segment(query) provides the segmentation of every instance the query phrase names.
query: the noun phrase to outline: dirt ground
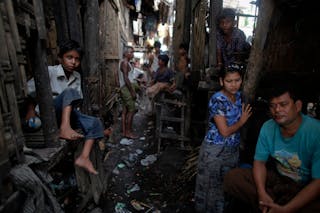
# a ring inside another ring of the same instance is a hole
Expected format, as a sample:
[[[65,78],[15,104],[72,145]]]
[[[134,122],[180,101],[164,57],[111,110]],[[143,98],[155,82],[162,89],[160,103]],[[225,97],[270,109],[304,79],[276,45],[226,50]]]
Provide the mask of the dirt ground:
[[[140,138],[135,140],[129,145],[120,144],[121,139],[120,128],[121,119],[114,127],[113,139],[107,145],[111,150],[120,151],[120,156],[114,167],[109,183],[107,193],[101,201],[101,209],[105,212],[194,212],[193,204],[194,178],[187,182],[181,178],[181,170],[190,151],[180,149],[177,142],[173,141],[165,141],[161,147],[161,151],[158,155],[156,148],[158,144],[154,134],[155,128],[153,118],[146,115],[139,111],[135,116],[133,125],[135,132],[139,134]]]

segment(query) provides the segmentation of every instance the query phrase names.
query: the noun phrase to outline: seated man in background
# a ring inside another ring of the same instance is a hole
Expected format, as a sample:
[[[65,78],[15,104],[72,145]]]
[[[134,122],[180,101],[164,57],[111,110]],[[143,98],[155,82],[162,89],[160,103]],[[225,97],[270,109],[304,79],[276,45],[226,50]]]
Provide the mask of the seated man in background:
[[[153,98],[161,91],[167,91],[171,93],[170,88],[174,83],[174,72],[169,68],[168,67],[169,58],[167,55],[163,54],[158,56],[159,62],[158,60],[159,67],[154,77],[146,91],[147,95],[151,98]]]
[[[270,212],[320,212],[320,121],[310,117],[301,113],[302,106],[302,102],[297,95],[297,89],[286,80],[277,82],[273,82],[273,88],[270,95],[269,102],[269,107],[272,118],[264,123],[260,131],[254,157],[253,170],[249,169],[234,169],[227,173],[224,179],[224,188],[226,193],[237,200],[242,201],[258,212],[258,207],[263,213]],[[230,207],[231,213],[234,208]]]
[[[82,52],[80,45],[76,41],[68,40],[60,45],[59,58],[60,64],[55,66],[49,66],[48,69],[51,88],[53,95],[56,115],[59,127],[60,127],[59,133],[59,137],[68,140],[76,140],[81,138],[85,138],[84,146],[82,152],[75,161],[75,165],[83,168],[93,174],[98,174],[89,158],[92,147],[96,139],[103,138],[104,136],[104,131],[102,123],[98,118],[81,113],[78,108],[80,102],[82,98],[81,81],[81,76],[77,71],[80,67]],[[28,111],[25,119],[28,120],[32,117],[36,116],[36,110],[35,105],[28,105]],[[34,79],[28,80],[28,90],[29,94],[35,93],[35,84]],[[81,128],[83,133],[82,135],[73,129]]]

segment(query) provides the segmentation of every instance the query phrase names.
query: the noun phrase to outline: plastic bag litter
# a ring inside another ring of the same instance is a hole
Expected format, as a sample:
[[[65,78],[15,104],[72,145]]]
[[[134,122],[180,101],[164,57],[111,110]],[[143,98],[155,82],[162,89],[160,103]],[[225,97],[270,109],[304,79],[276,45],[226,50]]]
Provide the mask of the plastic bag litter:
[[[122,138],[120,142],[120,144],[125,145],[129,145],[133,144],[133,140],[132,139]]]
[[[141,165],[146,166],[147,166],[155,162],[157,159],[156,155],[152,154],[154,155],[149,155],[144,159],[143,159],[140,161]]]
[[[126,208],[126,204],[119,202],[118,202],[115,207],[115,213],[130,213],[132,212],[127,209]]]

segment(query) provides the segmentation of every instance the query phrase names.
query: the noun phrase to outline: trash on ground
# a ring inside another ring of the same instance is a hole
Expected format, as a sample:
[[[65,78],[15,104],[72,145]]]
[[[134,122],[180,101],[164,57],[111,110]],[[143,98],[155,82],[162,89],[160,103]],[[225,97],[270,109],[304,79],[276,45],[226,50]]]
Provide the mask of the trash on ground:
[[[130,162],[132,162],[136,161],[136,160],[138,156],[138,154],[136,153],[130,153],[128,158]]]
[[[138,211],[144,210],[145,208],[140,204],[141,203],[135,200],[133,200],[130,202],[134,209]]]
[[[144,152],[140,149],[136,149],[136,153],[139,155],[143,153]]]
[[[119,202],[118,202],[115,207],[115,213],[130,213],[132,212],[127,209],[126,208],[126,204]]]
[[[125,167],[125,164],[121,163],[120,162],[117,166],[119,169],[120,167],[120,169]]]
[[[104,158],[104,161],[106,161],[112,152],[111,150],[107,152]]]
[[[124,159],[122,161],[124,162],[126,166],[130,168],[130,167],[134,167],[133,166],[128,160]]]
[[[112,172],[113,174],[118,175],[120,174],[120,172],[118,168],[116,166]]]
[[[120,144],[125,145],[129,145],[133,144],[133,140],[132,139],[122,138],[120,142]]]
[[[138,184],[134,184],[132,187],[127,190],[128,195],[129,194],[133,192],[138,191],[140,190],[140,186]]]
[[[154,155],[149,155],[144,159],[143,159],[140,161],[141,165],[146,166],[147,166],[153,163],[157,160],[157,157],[153,154]]]
[[[99,140],[98,145],[99,145],[99,149],[102,151],[104,151],[106,148],[105,140],[103,139],[101,140]]]

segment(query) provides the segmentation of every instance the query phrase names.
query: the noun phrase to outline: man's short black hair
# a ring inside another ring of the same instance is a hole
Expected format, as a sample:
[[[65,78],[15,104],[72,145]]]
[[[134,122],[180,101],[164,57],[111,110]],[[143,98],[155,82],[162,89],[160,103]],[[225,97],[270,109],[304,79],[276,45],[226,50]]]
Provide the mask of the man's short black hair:
[[[219,16],[218,17],[218,22],[222,21],[221,20],[221,19],[230,18],[233,20],[235,20],[236,13],[234,9],[230,8],[224,8],[221,12]]]
[[[271,99],[278,97],[288,92],[289,95],[294,101],[301,100],[301,95],[297,85],[297,80],[291,77],[288,77],[284,78],[280,78],[272,80],[272,88],[269,89],[268,96],[268,100],[271,101]]]
[[[161,43],[159,41],[155,41],[154,44],[154,48],[159,47],[157,48],[161,48]]]
[[[67,41],[63,41],[59,46],[59,52],[58,56],[61,58],[62,58],[64,54],[72,50],[74,50],[78,52],[81,58],[83,54],[83,53],[82,49],[80,45],[77,41],[73,40],[65,40]]]
[[[169,59],[168,55],[164,54],[162,54],[158,56],[158,59],[161,60],[167,65],[169,61]]]

